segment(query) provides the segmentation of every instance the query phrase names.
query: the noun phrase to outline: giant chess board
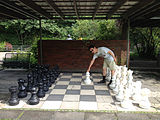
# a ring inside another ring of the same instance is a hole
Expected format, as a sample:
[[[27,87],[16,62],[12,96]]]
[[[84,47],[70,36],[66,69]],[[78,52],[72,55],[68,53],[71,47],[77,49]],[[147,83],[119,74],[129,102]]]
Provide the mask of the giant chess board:
[[[120,106],[120,102],[116,101],[115,96],[112,92],[113,91],[109,90],[106,84],[96,84],[102,79],[102,75],[99,73],[91,73],[90,79],[91,77],[92,83],[89,85],[85,85],[84,81],[86,76],[85,77],[85,73],[61,73],[58,77],[55,83],[50,87],[48,93],[47,91],[45,97],[40,99],[40,103],[37,105],[31,105],[27,104],[28,99],[30,98],[31,94],[28,94],[27,98],[20,99],[20,103],[18,105],[14,106],[10,106],[6,103],[2,108],[24,108],[45,109],[54,109],[71,110],[100,110],[105,111],[103,110],[110,111],[151,111],[155,113],[156,109],[151,107],[150,109],[142,109],[135,104],[133,109],[125,109]]]

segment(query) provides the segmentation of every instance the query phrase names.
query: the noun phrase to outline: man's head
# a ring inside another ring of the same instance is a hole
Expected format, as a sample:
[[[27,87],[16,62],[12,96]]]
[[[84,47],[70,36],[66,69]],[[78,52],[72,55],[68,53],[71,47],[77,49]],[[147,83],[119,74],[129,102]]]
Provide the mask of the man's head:
[[[94,45],[90,45],[88,48],[90,52],[94,54],[98,52],[98,50]]]

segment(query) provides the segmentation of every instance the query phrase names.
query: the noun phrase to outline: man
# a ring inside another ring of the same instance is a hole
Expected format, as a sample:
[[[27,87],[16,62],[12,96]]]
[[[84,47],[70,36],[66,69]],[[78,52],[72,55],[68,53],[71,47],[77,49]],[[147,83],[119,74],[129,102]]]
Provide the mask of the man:
[[[112,76],[110,83],[109,83],[110,85],[113,79],[115,80],[116,79],[116,75],[115,77],[114,75],[116,68],[116,59],[114,54],[113,51],[112,52],[109,48],[105,47],[100,47],[96,48],[94,45],[90,45],[89,48],[89,50],[92,54],[93,52],[93,57],[88,68],[87,72],[89,72],[92,66],[95,61],[95,59],[99,57],[103,57],[104,58],[103,67],[103,79],[99,82],[97,83],[104,83],[106,82],[105,78],[106,78],[107,71],[107,67],[110,69],[111,73],[111,78]]]
[[[68,36],[67,40],[72,40],[72,39],[69,33]]]

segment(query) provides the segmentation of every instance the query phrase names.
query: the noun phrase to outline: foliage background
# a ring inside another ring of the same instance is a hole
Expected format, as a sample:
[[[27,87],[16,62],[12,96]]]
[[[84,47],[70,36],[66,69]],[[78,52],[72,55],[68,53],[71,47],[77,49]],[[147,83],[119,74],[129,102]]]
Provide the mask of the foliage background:
[[[42,31],[42,39],[45,40],[66,40],[68,35],[69,34],[70,34],[73,40],[79,40],[80,37],[83,40],[119,40],[121,36],[121,27],[119,26],[119,22],[115,20],[64,20],[66,21],[60,20],[43,20],[41,21]],[[0,23],[0,48],[4,47],[4,42],[8,42],[12,44],[13,45],[30,45],[31,47],[31,51],[33,54],[33,61],[36,61],[37,55],[37,42],[39,39],[40,34],[39,21],[37,20],[1,20]],[[157,55],[160,48],[160,28],[131,28],[130,31],[131,51],[134,51],[139,56],[147,58],[151,58],[155,59]]]

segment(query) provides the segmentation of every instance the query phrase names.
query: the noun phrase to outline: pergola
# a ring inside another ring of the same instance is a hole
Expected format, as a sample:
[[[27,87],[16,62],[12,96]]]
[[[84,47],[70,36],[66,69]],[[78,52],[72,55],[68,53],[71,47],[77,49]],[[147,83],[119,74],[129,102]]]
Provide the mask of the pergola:
[[[90,20],[99,19],[117,19],[122,21],[122,39],[128,40],[128,44],[127,47],[129,52],[129,27],[159,27],[160,25],[160,0],[0,0],[0,20],[7,19],[35,19],[40,20],[40,28],[41,26],[41,19],[48,19],[59,20],[57,19],[66,20],[71,20],[92,19]],[[40,36],[40,48],[42,45],[42,41]],[[42,60],[42,50],[41,48],[41,62]],[[127,55],[127,66],[128,64],[128,53]]]
[[[158,0],[0,0],[0,19],[54,19],[52,20],[59,19],[65,20],[68,19],[116,19],[129,20],[130,22],[130,26],[133,27],[151,27],[160,26],[160,1]]]

